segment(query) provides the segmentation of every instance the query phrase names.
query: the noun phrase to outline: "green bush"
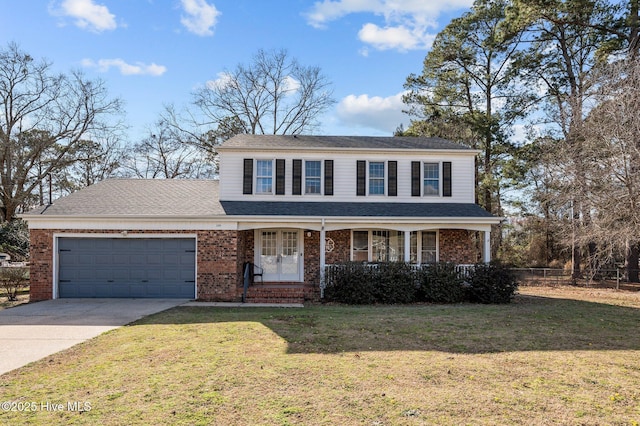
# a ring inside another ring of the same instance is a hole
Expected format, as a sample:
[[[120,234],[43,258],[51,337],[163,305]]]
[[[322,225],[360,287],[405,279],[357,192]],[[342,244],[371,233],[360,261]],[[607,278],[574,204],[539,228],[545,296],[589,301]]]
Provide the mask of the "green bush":
[[[29,269],[25,267],[0,267],[0,286],[4,291],[9,301],[16,301],[18,294],[21,289],[26,288],[29,284]]]
[[[371,304],[376,302],[373,283],[374,278],[372,268],[362,263],[356,262],[348,262],[348,263],[336,265],[325,278],[326,282],[326,286],[324,292],[324,296],[327,301],[351,304]]]
[[[420,273],[420,284],[418,292],[419,300],[427,302],[438,303],[460,303],[465,301],[467,294],[463,285],[463,281],[458,272],[455,264],[443,262],[423,267]]]
[[[410,265],[403,262],[390,262],[377,265],[374,283],[374,292],[377,303],[392,304],[397,304],[414,303],[416,300],[417,287],[416,276]]]
[[[492,303],[509,303],[512,299],[518,287],[517,277],[509,268],[499,263],[493,263],[486,264],[476,264],[468,279],[469,286],[468,291],[471,301],[487,304]]]
[[[344,264],[336,265],[327,276],[324,297],[328,301],[350,304],[367,304],[382,303],[386,304],[409,303],[415,302],[417,286],[415,276],[410,266],[402,262],[383,263],[375,265],[369,265],[357,262],[350,262]]]

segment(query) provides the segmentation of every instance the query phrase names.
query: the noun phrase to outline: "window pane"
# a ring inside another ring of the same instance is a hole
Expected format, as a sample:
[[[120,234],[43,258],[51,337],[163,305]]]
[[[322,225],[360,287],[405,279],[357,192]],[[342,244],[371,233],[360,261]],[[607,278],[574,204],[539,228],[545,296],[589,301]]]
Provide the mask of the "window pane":
[[[368,246],[368,231],[353,231],[353,261],[367,262],[369,260],[368,253],[369,255]]]
[[[438,260],[436,259],[437,253],[436,232],[422,232],[422,254],[421,259],[422,263],[434,263]]]
[[[375,262],[386,262],[389,260],[388,257],[389,233],[386,231],[377,230],[372,232],[372,260]]]
[[[256,168],[256,193],[272,193],[272,170],[273,172],[272,160],[258,160]]]
[[[384,175],[384,162],[369,162],[369,195],[384,195],[385,180]]]
[[[439,163],[424,163],[424,195],[439,195]]]
[[[321,161],[305,161],[305,194],[321,194]]]
[[[404,232],[396,231],[389,231],[389,243],[388,245],[389,249],[388,256],[388,260],[394,262],[404,262]]]

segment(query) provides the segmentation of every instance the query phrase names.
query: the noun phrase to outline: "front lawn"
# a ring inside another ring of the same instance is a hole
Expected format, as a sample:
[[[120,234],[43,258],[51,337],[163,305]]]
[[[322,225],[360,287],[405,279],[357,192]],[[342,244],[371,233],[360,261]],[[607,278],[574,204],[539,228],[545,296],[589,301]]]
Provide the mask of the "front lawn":
[[[0,424],[96,424],[107,425],[140,424],[301,425],[544,424],[636,424],[640,419],[640,337],[636,330],[640,320],[640,296],[636,293],[581,289],[524,287],[511,305],[317,306],[301,309],[274,309],[176,308],[147,318],[0,377],[0,403],[17,411],[0,410]]]

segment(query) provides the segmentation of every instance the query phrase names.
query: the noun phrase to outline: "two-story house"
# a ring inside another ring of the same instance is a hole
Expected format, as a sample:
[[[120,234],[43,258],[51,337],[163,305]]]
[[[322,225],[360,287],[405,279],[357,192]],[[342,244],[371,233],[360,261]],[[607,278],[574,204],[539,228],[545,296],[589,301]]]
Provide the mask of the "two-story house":
[[[29,224],[31,239],[31,300],[65,297],[173,297],[236,302],[242,297],[246,272],[256,273],[248,299],[292,301],[319,296],[325,267],[347,261],[377,262],[402,261],[418,264],[445,261],[466,264],[489,260],[490,226],[501,221],[475,204],[474,161],[478,151],[439,138],[238,135],[219,147],[220,180],[160,180],[110,179],[84,189],[23,215]]]

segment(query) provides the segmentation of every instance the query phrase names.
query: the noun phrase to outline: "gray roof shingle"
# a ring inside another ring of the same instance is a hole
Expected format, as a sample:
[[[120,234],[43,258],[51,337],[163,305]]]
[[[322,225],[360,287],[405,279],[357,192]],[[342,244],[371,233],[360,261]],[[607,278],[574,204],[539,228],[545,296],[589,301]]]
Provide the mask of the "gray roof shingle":
[[[353,203],[347,202],[263,202],[241,201],[220,201],[227,215],[248,216],[301,216],[324,217],[400,217],[431,218],[441,217],[454,218],[466,217],[471,218],[490,218],[494,216],[476,204],[446,203],[403,203],[381,202],[372,203],[358,202]]]
[[[241,134],[233,137],[222,144],[220,148],[245,149],[290,149],[294,148],[317,149],[358,149],[381,150],[432,150],[436,149],[449,150],[472,150],[467,146],[437,137],[426,138],[422,137],[403,137],[339,136],[269,135],[257,135]]]
[[[494,217],[479,206],[474,204],[443,203],[343,202],[229,201],[219,201],[219,181],[210,180],[108,179],[56,200],[49,206],[41,206],[24,215],[28,220],[30,216],[96,216],[154,216],[183,217],[241,216],[312,217],[355,217],[458,218],[489,218]]]
[[[218,181],[211,180],[143,179],[108,179],[56,200],[49,206],[41,206],[26,215],[36,215],[41,214],[49,216],[61,215],[82,216],[142,215],[175,216],[191,216],[222,215],[226,214],[219,203]]]

